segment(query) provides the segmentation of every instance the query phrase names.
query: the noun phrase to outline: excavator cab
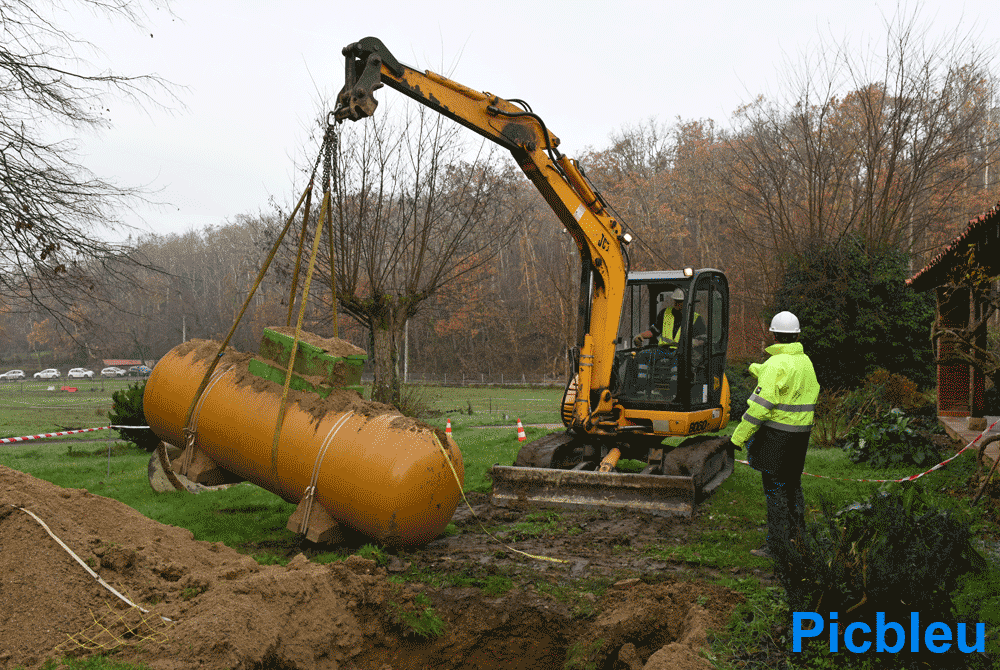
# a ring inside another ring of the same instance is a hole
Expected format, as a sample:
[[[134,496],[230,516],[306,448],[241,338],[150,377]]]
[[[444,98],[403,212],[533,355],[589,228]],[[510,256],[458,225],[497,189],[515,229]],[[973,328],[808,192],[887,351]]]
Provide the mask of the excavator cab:
[[[684,412],[722,407],[721,401],[728,335],[728,286],[724,273],[711,269],[693,270],[688,268],[681,271],[633,272],[628,275],[615,352],[615,361],[611,385],[612,392],[628,416],[629,410],[648,410],[666,412]],[[654,327],[661,331],[669,327],[672,332],[662,332],[637,348],[633,342],[637,335]],[[651,433],[672,434],[652,419],[646,419]],[[679,303],[672,298],[679,290],[685,299]]]

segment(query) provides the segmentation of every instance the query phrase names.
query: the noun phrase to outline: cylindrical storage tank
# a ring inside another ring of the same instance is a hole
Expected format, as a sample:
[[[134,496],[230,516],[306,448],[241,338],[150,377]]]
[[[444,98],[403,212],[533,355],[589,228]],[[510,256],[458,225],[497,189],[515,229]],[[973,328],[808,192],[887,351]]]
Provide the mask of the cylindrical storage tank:
[[[221,358],[191,420],[196,432],[196,446],[221,467],[276,494],[288,502],[299,503],[315,479],[315,499],[334,519],[390,547],[422,545],[440,535],[450,521],[461,498],[460,487],[442,450],[443,445],[461,482],[465,480],[461,454],[454,441],[441,430],[403,416],[392,407],[364,401],[354,391],[335,391],[326,398],[290,389],[276,452],[272,450],[283,386],[252,375],[247,366],[253,355],[227,351]],[[213,341],[193,340],[174,348],[156,364],[147,382],[143,399],[145,418],[155,434],[168,443],[183,447],[186,413],[220,345]]]

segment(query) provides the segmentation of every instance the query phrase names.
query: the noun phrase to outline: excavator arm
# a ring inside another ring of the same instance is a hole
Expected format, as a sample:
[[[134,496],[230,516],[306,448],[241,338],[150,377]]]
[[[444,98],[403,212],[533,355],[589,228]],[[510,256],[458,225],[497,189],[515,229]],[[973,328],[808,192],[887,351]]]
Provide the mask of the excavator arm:
[[[377,106],[374,91],[386,85],[506,148],[576,241],[582,262],[579,309],[578,355],[578,382],[571,427],[588,433],[603,432],[598,422],[612,411],[613,399],[609,388],[617,334],[627,276],[627,256],[625,248],[631,238],[607,210],[602,198],[592,189],[575,161],[558,152],[559,140],[524,103],[504,99],[490,93],[476,91],[431,71],[418,71],[399,62],[376,37],[367,37],[343,49],[346,60],[345,84],[337,98],[336,121],[356,121],[373,115]]]

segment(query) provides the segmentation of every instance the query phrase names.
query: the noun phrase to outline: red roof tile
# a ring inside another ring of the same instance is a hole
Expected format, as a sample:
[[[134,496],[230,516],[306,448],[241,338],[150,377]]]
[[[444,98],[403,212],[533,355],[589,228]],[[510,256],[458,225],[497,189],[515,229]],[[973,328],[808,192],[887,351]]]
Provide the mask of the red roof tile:
[[[919,291],[929,290],[946,282],[946,273],[964,260],[964,252],[971,246],[980,244],[997,246],[991,250],[990,258],[1000,257],[1000,202],[992,209],[970,221],[965,231],[958,236],[923,268],[906,281],[908,285]]]

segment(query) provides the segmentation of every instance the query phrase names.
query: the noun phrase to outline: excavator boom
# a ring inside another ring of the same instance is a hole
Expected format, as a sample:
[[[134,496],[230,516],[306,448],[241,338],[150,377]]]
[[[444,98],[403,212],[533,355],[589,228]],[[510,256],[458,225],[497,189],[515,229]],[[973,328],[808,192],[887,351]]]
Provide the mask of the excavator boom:
[[[558,153],[559,139],[548,130],[541,118],[526,108],[489,93],[476,91],[431,71],[419,71],[400,63],[377,38],[367,37],[345,48],[345,84],[337,98],[336,120],[359,120],[372,115],[378,104],[372,93],[385,84],[507,149],[575,240],[582,260],[579,337],[579,387],[588,391],[578,393],[572,424],[577,430],[592,432],[594,413],[610,413],[612,398],[608,390],[627,268],[624,247],[631,238],[616,219],[611,216],[574,161]]]

